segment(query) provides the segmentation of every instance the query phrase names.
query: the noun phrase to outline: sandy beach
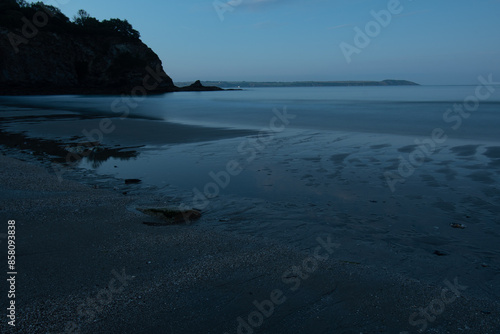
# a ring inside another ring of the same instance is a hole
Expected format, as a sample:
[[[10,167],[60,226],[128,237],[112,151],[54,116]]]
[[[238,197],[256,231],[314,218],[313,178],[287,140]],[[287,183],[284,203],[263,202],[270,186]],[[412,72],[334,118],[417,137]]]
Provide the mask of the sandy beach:
[[[394,193],[389,192],[383,172],[398,170],[395,156],[412,154],[417,146],[405,144],[406,137],[290,129],[282,134],[234,127],[213,127],[169,122],[150,117],[121,118],[77,109],[9,105],[2,108],[0,175],[0,216],[3,222],[16,221],[17,267],[15,329],[3,322],[2,332],[23,333],[377,333],[497,333],[500,329],[499,307],[495,282],[498,271],[495,250],[497,206],[484,196],[498,197],[494,182],[498,153],[494,142],[478,141],[476,146],[466,141],[449,141]],[[248,155],[239,155],[244,170],[205,207],[193,200],[192,187],[201,187],[227,168],[227,162],[237,158],[239,145],[254,145],[258,138],[271,138],[250,163]],[[177,208],[182,203],[202,212],[201,220],[165,227],[160,219],[141,213],[137,208]],[[86,137],[83,131],[100,130],[103,137]],[[450,222],[464,222],[465,229],[450,227]],[[128,178],[139,178],[139,184],[124,182]],[[465,185],[477,187],[473,197]],[[452,206],[452,201],[463,202],[461,207]],[[110,124],[117,127],[105,134]],[[53,166],[64,166],[63,173]],[[4,297],[2,307],[8,306]]]
[[[0,0],[0,99],[0,256],[4,282],[0,286],[0,334],[500,334],[500,66],[500,47],[491,37],[500,27],[500,1],[295,1],[261,0],[167,1],[70,1]]]
[[[289,333],[385,333],[416,332],[407,319],[414,313],[444,296],[451,303],[435,302],[446,306],[441,315],[429,314],[433,322],[427,321],[432,333],[497,333],[500,324],[498,303],[475,298],[458,282],[456,294],[445,284],[434,286],[393,274],[388,269],[343,261],[335,252],[343,245],[332,244],[329,235],[318,236],[318,249],[298,250],[260,238],[241,238],[207,228],[203,224],[162,227],[149,227],[142,223],[154,219],[129,210],[138,199],[68,181],[61,182],[40,167],[1,155],[1,216],[3,221],[15,219],[17,228],[18,262],[18,290],[15,331],[6,328],[5,323],[2,331],[20,333]],[[259,317],[257,304],[270,300],[283,302],[272,307],[265,303],[263,307],[269,316]],[[147,199],[153,205],[166,205],[153,196]],[[424,319],[417,315],[415,321]]]

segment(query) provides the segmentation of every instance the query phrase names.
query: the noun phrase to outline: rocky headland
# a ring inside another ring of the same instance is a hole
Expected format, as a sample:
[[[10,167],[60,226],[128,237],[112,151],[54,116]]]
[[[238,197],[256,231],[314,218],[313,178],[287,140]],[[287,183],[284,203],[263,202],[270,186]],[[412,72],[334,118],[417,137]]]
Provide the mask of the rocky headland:
[[[215,87],[205,87],[198,82],[188,87],[178,88],[164,71],[161,60],[156,53],[140,40],[140,35],[126,20],[114,19],[99,21],[82,10],[73,22],[55,7],[37,3],[20,6],[15,0],[0,0],[0,95],[67,94],[118,94],[122,93],[139,95],[183,91],[222,90]]]

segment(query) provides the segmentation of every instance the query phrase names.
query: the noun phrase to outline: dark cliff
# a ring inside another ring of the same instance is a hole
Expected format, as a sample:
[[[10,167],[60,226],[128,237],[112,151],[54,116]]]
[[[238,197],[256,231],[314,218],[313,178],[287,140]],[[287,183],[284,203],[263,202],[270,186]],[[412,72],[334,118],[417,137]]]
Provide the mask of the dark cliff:
[[[21,45],[19,54],[14,53],[10,44],[6,39],[0,39],[0,90],[3,94],[20,93],[49,93],[53,94],[76,93],[130,93],[134,87],[146,87],[153,92],[163,92],[174,91],[175,87],[170,77],[163,71],[161,62],[157,55],[143,43],[138,42],[124,41],[114,37],[103,37],[97,38],[86,36],[80,36],[76,38],[72,35],[40,32],[38,36],[25,45]],[[3,36],[7,31],[0,27],[0,32]]]
[[[87,17],[86,26],[72,22],[55,8],[38,3],[27,8],[19,7],[15,1],[0,0],[0,95],[15,94],[106,94],[119,93],[136,94],[170,92],[177,90],[169,76],[163,71],[161,59],[139,39],[139,35],[127,22],[116,19],[101,22]]]

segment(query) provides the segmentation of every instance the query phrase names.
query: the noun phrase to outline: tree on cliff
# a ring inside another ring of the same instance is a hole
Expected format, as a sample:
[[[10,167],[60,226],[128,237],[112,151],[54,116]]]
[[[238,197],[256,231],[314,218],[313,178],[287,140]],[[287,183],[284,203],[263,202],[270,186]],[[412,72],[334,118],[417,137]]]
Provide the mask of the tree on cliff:
[[[31,21],[38,11],[50,16],[50,20],[47,21],[43,28],[49,31],[65,31],[67,27],[71,24],[69,18],[64,15],[58,8],[50,5],[46,5],[41,1],[29,4],[25,1],[21,0],[0,0],[0,26],[16,29],[21,29],[25,23],[23,20]]]
[[[114,31],[123,36],[138,39],[140,38],[140,34],[137,30],[133,29],[132,25],[126,20],[122,20],[115,18],[114,19],[106,20],[102,21],[102,25],[107,29]]]
[[[86,11],[82,9],[78,10],[78,14],[74,17],[73,22],[77,25],[87,28],[89,28],[94,29],[99,27],[100,23],[100,21],[95,18],[90,16],[90,14]]]
[[[49,13],[50,18],[43,27],[44,31],[63,32],[68,32],[80,34],[105,35],[111,35],[120,36],[130,40],[140,40],[140,34],[127,20],[123,20],[116,18],[100,21],[90,15],[87,11],[80,9],[72,21],[66,16],[55,6],[47,5],[40,1],[36,2],[30,4],[24,0],[0,0],[0,26],[15,29],[21,29],[25,23],[23,20],[33,21],[32,19],[38,12]]]
[[[82,9],[78,10],[78,14],[74,18],[73,22],[77,25],[82,27],[89,31],[100,33],[106,32],[107,33],[115,33],[121,36],[134,39],[140,39],[140,34],[137,30],[133,29],[132,25],[126,20],[117,19],[117,18],[102,21],[102,22],[91,16],[89,13]]]

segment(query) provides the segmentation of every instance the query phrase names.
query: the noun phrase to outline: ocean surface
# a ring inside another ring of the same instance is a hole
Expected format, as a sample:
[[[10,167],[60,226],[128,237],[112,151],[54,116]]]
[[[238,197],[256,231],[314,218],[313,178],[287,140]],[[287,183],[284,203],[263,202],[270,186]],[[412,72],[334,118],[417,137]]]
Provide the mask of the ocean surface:
[[[313,248],[317,236],[327,233],[341,246],[338,252],[339,259],[393,270],[417,279],[439,282],[457,277],[486,296],[500,297],[500,247],[500,86],[407,86],[401,87],[356,87],[258,88],[240,91],[175,93],[135,100],[112,96],[1,97],[0,102],[4,131],[23,132],[28,136],[61,140],[81,135],[82,129],[67,114],[78,114],[84,119],[110,117],[118,133],[122,115],[130,121],[121,135],[103,133],[102,141],[105,145],[132,147],[138,152],[134,157],[112,157],[103,161],[81,160],[75,172],[117,179],[137,178],[142,180],[139,190],[156,192],[174,207],[187,207],[201,209],[204,217],[193,225],[204,225],[238,234],[249,234],[278,240],[301,249]],[[221,133],[228,129],[249,131],[243,135],[233,135],[223,139],[214,137],[192,142],[176,142],[156,140],[136,140],[137,131],[154,132],[153,124],[161,122],[215,128]]]

